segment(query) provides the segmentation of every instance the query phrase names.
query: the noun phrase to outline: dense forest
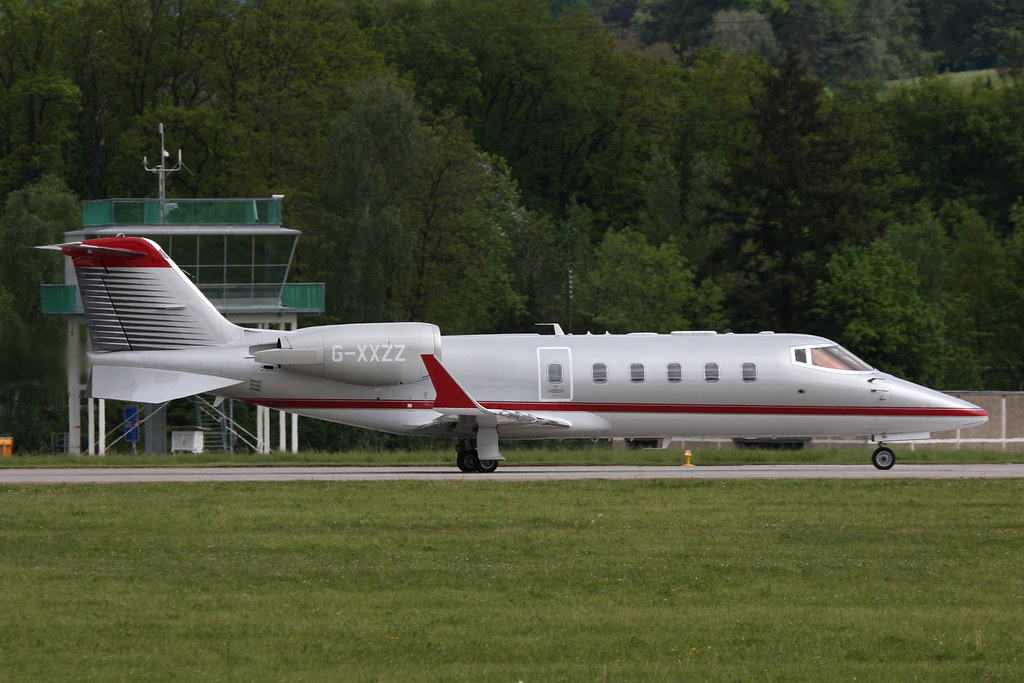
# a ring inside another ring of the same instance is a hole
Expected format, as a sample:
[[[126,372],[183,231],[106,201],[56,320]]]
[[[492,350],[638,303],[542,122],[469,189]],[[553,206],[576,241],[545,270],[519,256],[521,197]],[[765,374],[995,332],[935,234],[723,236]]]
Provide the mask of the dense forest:
[[[140,162],[154,151],[156,124],[165,123],[169,148],[183,148],[188,169],[168,182],[169,197],[249,197],[285,194],[285,225],[303,231],[292,279],[326,282],[326,316],[310,323],[399,320],[434,321],[446,334],[533,330],[536,322],[559,321],[577,333],[687,329],[804,331],[829,336],[885,370],[943,389],[1024,389],[1024,126],[1024,5],[1008,0],[395,0],[0,0],[0,432],[14,432],[30,450],[64,425],[63,323],[40,315],[38,284],[63,281],[61,259],[29,249],[79,226],[81,199],[154,196],[155,184]],[[567,270],[573,271],[573,320],[566,318]]]

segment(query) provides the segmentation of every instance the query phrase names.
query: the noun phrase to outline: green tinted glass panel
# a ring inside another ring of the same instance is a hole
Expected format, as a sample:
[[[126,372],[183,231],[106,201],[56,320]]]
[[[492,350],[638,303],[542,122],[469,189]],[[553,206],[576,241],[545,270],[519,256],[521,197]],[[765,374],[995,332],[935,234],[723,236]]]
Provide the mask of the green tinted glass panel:
[[[224,282],[224,270],[223,266],[198,266],[195,268],[196,282],[203,285],[212,285]]]
[[[296,238],[294,235],[267,235],[255,237],[254,246],[254,263],[258,265],[288,264]]]
[[[201,265],[207,266],[214,265],[223,265],[225,258],[225,237],[221,235],[203,235],[199,237],[199,249],[197,262]]]
[[[253,281],[252,276],[252,267],[248,265],[243,266],[228,266],[225,271],[226,277],[226,282],[231,283],[250,283]]]
[[[287,269],[287,265],[276,265],[274,266],[255,266],[253,269],[253,281],[265,283],[283,283],[286,277]]]
[[[226,237],[226,264],[233,266],[251,266],[252,260],[252,250],[253,238],[249,235],[230,235]]]
[[[177,264],[182,267],[191,267],[197,264],[197,236],[193,235],[177,235],[170,237],[170,248],[167,252]]]

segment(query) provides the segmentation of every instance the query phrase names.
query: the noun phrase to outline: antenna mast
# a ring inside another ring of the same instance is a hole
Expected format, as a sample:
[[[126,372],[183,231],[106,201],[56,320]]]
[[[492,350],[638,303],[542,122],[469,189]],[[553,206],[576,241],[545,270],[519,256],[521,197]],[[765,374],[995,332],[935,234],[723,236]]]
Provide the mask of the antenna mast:
[[[165,167],[167,159],[170,155],[165,148],[163,123],[159,123],[158,129],[161,140],[161,159],[159,164],[154,167],[150,167],[146,156],[144,156],[143,163],[144,169],[149,172],[158,173],[159,183],[160,224],[164,223],[165,217],[166,191],[166,181],[165,174],[180,171],[183,166],[181,149],[178,150],[178,159],[176,165],[170,168]]]

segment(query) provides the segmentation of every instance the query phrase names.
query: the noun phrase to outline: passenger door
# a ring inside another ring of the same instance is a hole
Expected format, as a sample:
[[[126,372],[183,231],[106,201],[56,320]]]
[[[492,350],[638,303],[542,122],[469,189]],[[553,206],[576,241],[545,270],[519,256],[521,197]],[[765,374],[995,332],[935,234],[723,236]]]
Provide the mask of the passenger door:
[[[573,394],[573,386],[571,364],[571,350],[566,347],[542,347],[537,349],[538,363],[539,397],[540,401],[571,401]]]

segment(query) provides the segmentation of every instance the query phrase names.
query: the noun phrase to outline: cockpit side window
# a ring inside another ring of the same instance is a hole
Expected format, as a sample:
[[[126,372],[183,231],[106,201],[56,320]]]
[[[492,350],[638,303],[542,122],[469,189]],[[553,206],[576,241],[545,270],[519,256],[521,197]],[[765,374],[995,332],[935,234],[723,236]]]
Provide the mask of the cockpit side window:
[[[861,372],[872,371],[872,367],[839,345],[823,345],[819,346],[797,348],[793,348],[793,362],[800,365],[805,365],[832,370]]]

